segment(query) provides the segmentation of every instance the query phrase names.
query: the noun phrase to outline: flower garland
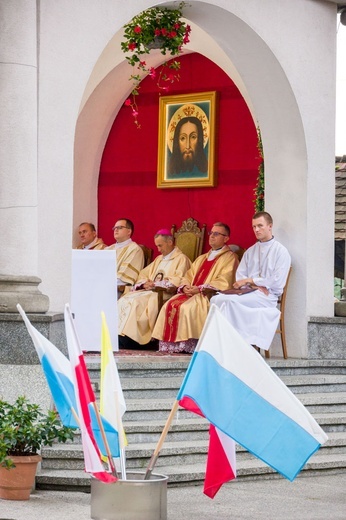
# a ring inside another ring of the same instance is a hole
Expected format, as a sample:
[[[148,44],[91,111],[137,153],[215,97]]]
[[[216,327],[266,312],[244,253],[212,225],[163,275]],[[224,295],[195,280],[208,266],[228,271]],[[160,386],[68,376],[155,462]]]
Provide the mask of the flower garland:
[[[264,211],[265,207],[265,191],[264,168],[264,163],[263,148],[260,130],[261,129],[257,128],[257,137],[258,135],[257,148],[261,160],[258,169],[258,174],[256,187],[254,189],[255,198],[253,201],[255,204],[255,212]]]
[[[174,59],[169,64],[167,59],[160,69],[158,73],[154,67],[148,67],[145,60],[141,59],[141,55],[150,53],[153,48],[159,48],[163,55],[177,56],[181,54],[183,45],[188,44],[191,27],[181,20],[183,15],[182,10],[186,2],[181,2],[177,9],[158,7],[149,8],[133,18],[129,23],[124,26],[124,40],[121,44],[121,48],[124,53],[132,53],[125,58],[134,70],[129,79],[134,82],[131,95],[124,104],[132,109],[135,124],[139,129],[137,97],[139,93],[141,79],[140,72],[147,73],[152,79],[156,79],[156,83],[159,91],[168,91],[171,84],[180,79],[179,71],[180,67],[180,62]]]

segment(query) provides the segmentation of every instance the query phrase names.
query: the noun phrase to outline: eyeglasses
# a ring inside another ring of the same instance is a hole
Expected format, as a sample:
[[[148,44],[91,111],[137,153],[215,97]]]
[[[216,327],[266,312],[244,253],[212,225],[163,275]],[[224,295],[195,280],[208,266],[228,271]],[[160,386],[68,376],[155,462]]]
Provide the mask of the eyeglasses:
[[[114,230],[118,230],[125,229],[125,228],[130,229],[126,226],[116,226],[112,227],[113,232]]]
[[[228,236],[228,235],[217,232],[209,231],[208,234],[210,236],[214,236],[216,237],[220,235],[223,236]]]

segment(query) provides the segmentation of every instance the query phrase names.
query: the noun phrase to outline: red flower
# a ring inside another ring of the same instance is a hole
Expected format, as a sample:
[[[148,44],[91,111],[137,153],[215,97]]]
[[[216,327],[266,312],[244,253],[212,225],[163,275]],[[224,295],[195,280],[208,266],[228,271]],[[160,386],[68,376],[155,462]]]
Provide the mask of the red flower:
[[[180,61],[173,61],[168,65],[167,61],[158,69],[148,66],[146,62],[140,60],[144,51],[148,53],[152,46],[142,42],[146,40],[147,30],[147,25],[140,26],[145,18],[138,17],[133,19],[131,23],[125,26],[127,30],[125,37],[126,43],[121,45],[122,49],[134,53],[126,58],[135,71],[131,75],[129,79],[133,81],[132,92],[129,98],[124,101],[124,106],[130,107],[134,122],[139,129],[140,125],[137,118],[139,109],[137,105],[135,96],[139,95],[139,86],[143,72],[154,78],[159,91],[166,91],[170,90],[172,84],[180,79],[178,71],[180,67]],[[150,30],[153,31],[155,38],[159,40],[164,54],[180,55],[184,45],[190,42],[189,35],[191,31],[191,27],[184,22],[181,22],[179,18],[172,22],[170,16],[167,20],[167,23],[162,23],[161,16],[157,17],[154,8],[152,10],[155,14],[150,20]],[[165,7],[161,12],[166,13]],[[162,10],[158,8],[159,13]]]

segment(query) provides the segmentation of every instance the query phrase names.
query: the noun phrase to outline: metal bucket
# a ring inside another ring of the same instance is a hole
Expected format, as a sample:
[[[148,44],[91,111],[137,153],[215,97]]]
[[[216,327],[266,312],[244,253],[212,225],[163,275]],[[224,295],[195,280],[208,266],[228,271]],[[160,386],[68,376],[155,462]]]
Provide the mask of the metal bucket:
[[[94,478],[91,481],[91,518],[94,520],[167,520],[167,476],[152,473],[149,480],[144,480],[145,473],[135,472],[127,472],[127,480],[119,479],[117,482],[109,484],[104,483]]]

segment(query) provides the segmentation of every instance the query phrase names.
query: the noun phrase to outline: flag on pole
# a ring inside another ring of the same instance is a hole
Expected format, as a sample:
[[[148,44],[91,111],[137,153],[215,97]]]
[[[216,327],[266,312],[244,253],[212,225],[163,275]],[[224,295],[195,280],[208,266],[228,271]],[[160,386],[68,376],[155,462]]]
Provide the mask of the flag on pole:
[[[211,498],[213,498],[219,490],[223,483],[227,482],[236,478],[236,465],[235,444],[234,440],[225,434],[211,423],[209,433],[209,445],[205,478],[204,487],[204,493]]]
[[[209,431],[209,441],[204,488],[203,493],[213,499],[216,494],[224,483],[236,478],[236,462],[235,443],[233,439],[226,435],[212,424],[210,424]],[[179,405],[184,408],[203,417],[204,415],[196,403],[189,397],[186,396],[179,400]]]
[[[235,443],[233,439],[226,435],[212,424],[210,424],[209,431],[209,441],[204,488],[203,493],[213,499],[216,494],[224,483],[236,478],[236,462]],[[179,405],[184,408],[203,417],[205,416],[195,402],[189,397],[185,396],[179,400]]]
[[[77,405],[85,463],[85,470],[103,482],[115,482],[117,478],[105,471],[101,459],[101,455],[91,427],[91,416],[89,410],[89,405],[95,403],[95,397],[86,367],[84,357],[78,341],[69,306],[65,304],[65,310],[64,314],[66,334],[69,354],[75,387]]]
[[[329,438],[302,404],[251,346],[244,341],[215,305],[211,305],[203,331],[195,352],[192,358],[178,395],[181,405],[188,409],[196,408],[217,428],[291,481],[293,480],[311,456]]]
[[[63,353],[58,349],[32,325],[21,306],[18,303],[17,308],[22,317],[33,342],[40,361],[57,410],[61,421],[66,427],[77,428],[78,424],[74,414],[77,414],[77,409],[71,366],[69,361]]]
[[[102,320],[101,343],[101,371],[100,394],[100,412],[114,428],[119,434],[120,449],[124,447],[128,444],[126,438],[122,424],[122,418],[126,410],[126,405],[112,348],[110,336],[104,312],[101,313]]]
[[[22,317],[33,342],[42,366],[43,371],[50,389],[55,406],[58,412],[63,425],[72,428],[79,428],[79,423],[73,376],[70,362],[62,352],[45,337],[33,326],[20,305],[18,303],[17,308]],[[100,417],[113,457],[119,456],[119,449],[118,432],[104,417]],[[92,428],[99,448],[103,455],[106,455],[106,451],[93,405],[89,404],[89,411],[91,416]]]

